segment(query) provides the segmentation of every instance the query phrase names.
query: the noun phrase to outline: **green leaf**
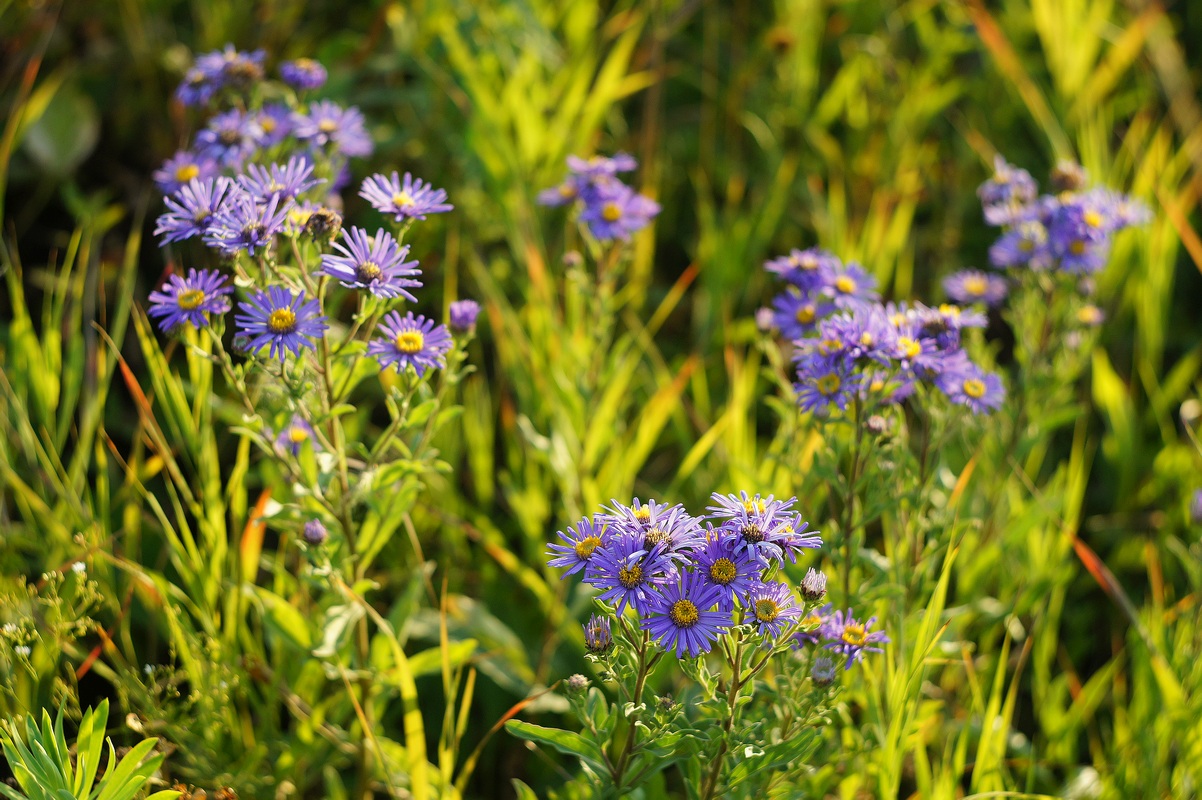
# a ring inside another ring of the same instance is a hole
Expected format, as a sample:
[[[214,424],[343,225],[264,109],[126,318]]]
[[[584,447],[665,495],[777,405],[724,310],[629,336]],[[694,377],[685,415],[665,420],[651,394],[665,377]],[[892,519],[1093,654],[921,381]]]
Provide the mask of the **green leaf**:
[[[440,672],[442,668],[441,646],[430,648],[409,657],[410,669],[414,678]],[[473,639],[466,639],[461,641],[453,642],[448,645],[448,657],[452,671],[472,657],[477,647],[477,641]]]
[[[504,726],[510,733],[523,739],[550,746],[562,753],[575,756],[586,762],[596,771],[600,773],[605,772],[603,755],[597,744],[576,733],[564,730],[541,726],[519,720],[508,720]]]
[[[244,586],[244,591],[253,594],[262,602],[264,609],[264,620],[268,627],[298,648],[307,652],[312,648],[312,636],[308,621],[297,609],[281,597],[268,589],[255,585]]]
[[[91,154],[99,138],[99,116],[94,102],[86,95],[65,84],[51,99],[42,116],[31,125],[25,136],[24,147],[32,159],[43,171],[57,178],[69,175]]]

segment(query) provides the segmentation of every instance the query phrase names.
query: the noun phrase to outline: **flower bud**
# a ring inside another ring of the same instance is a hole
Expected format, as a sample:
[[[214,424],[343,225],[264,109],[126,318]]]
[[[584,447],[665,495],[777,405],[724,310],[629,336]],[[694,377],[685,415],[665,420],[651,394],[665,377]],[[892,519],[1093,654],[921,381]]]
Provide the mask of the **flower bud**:
[[[816,602],[822,599],[826,593],[827,578],[823,572],[810,568],[804,577],[801,584],[801,593],[804,599],[808,602]]]
[[[586,648],[589,652],[598,655],[605,653],[613,646],[613,641],[609,617],[601,617],[594,613],[584,627],[585,642]]]
[[[451,303],[449,309],[449,320],[451,329],[460,332],[467,332],[475,326],[480,307],[474,300],[460,300]]]
[[[328,537],[328,533],[325,527],[319,519],[312,519],[305,523],[303,530],[303,538],[309,545],[318,546],[324,543]]]
[[[589,680],[583,675],[578,673],[570,676],[566,682],[566,687],[569,692],[574,693],[579,693],[585,690],[589,684]]]
[[[815,684],[822,686],[828,686],[833,683],[837,673],[837,666],[832,658],[825,656],[818,656],[814,660],[811,670],[811,677]]]

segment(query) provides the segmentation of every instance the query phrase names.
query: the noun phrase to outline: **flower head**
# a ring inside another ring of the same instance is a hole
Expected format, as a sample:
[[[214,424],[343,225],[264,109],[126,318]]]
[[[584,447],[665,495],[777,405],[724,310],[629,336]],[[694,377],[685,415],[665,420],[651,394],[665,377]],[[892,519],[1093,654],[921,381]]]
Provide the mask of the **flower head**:
[[[828,618],[821,632],[824,647],[846,658],[845,670],[850,668],[855,663],[861,661],[865,652],[883,652],[882,648],[875,645],[891,642],[889,638],[883,631],[870,631],[876,620],[875,616],[861,623],[855,619],[850,608],[845,612],[835,611],[833,617]]]
[[[310,443],[315,450],[319,450],[320,446],[314,438],[314,432],[312,427],[300,414],[294,414],[287,425],[282,428],[275,437],[275,447],[281,452],[288,452],[295,457],[299,455],[305,443]]]
[[[383,370],[393,365],[399,373],[411,365],[420,378],[428,368],[445,366],[445,354],[451,349],[453,342],[447,329],[422,316],[416,316],[410,311],[403,319],[396,310],[388,313],[377,328],[377,332],[384,335],[372,340],[368,346],[368,354],[375,357]]]
[[[400,246],[391,234],[380,228],[374,236],[369,236],[364,229],[354,227],[342,233],[343,242],[331,245],[338,253],[321,255],[322,272],[340,281],[343,287],[368,290],[373,295],[389,298],[400,297],[415,303],[417,298],[408,290],[423,285],[415,278],[422,273],[416,260],[405,261],[410,249],[407,245]]]
[[[164,196],[176,193],[191,180],[209,178],[217,174],[219,167],[214,160],[205,158],[186,150],[181,150],[162,164],[161,168],[153,173],[153,179]]]
[[[583,625],[585,638],[585,645],[587,650],[595,655],[603,654],[613,647],[614,642],[611,631],[611,619],[607,616],[603,616],[593,613],[588,622]]]
[[[154,234],[162,237],[160,245],[205,235],[215,215],[222,210],[228,197],[237,190],[234,182],[222,175],[211,178],[192,178],[172,196],[164,199],[169,210],[158,217]]]
[[[1003,277],[969,269],[956,272],[944,279],[943,287],[949,298],[958,303],[967,304],[982,303],[992,309],[1000,306],[1008,294],[1008,285]]]
[[[301,140],[322,148],[329,147],[334,151],[349,157],[369,156],[373,148],[362,113],[355,107],[345,109],[330,101],[324,100],[310,104],[308,114],[298,112],[294,117],[294,135]]]
[[[304,290],[294,293],[283,286],[271,286],[238,305],[242,313],[235,316],[240,332],[249,338],[247,346],[251,352],[269,345],[269,357],[285,360],[288,351],[298,356],[303,348],[315,349],[313,337],[321,336],[327,327],[324,316],[320,315],[320,302],[316,299],[306,302]]]
[[[147,298],[152,302],[147,312],[150,317],[160,317],[159,326],[165,332],[184,324],[189,324],[198,329],[208,324],[208,314],[223,314],[230,309],[229,296],[234,288],[227,284],[227,278],[216,271],[189,269],[187,276],[170,275],[160,291],[152,291]]]
[[[480,308],[478,302],[468,299],[451,302],[449,309],[449,321],[450,327],[453,331],[464,332],[471,330],[475,325]]]
[[[832,283],[836,274],[842,267],[841,261],[833,254],[820,248],[812,248],[805,250],[792,250],[789,255],[770,260],[765,263],[764,268],[807,294],[817,292]]]
[[[779,638],[786,627],[801,617],[803,609],[796,604],[794,594],[787,584],[776,580],[753,587],[747,598],[744,622],[756,626],[758,632],[774,639]]]
[[[566,531],[556,533],[563,543],[552,543],[548,545],[547,555],[554,556],[548,562],[548,566],[559,568],[568,567],[567,571],[562,575],[561,579],[582,571],[586,568],[597,551],[603,547],[606,539],[606,525],[595,516],[580,521]]]
[[[379,173],[364,180],[359,194],[375,208],[385,214],[393,215],[397,222],[410,218],[424,220],[428,214],[446,212],[454,208],[446,202],[447,194],[444,189],[436,189],[420,179],[415,179],[407,171],[402,179],[395,170],[388,178]]]
[[[295,60],[283,62],[279,68],[281,78],[288,84],[297,89],[313,89],[320,88],[327,81],[327,70],[317,61],[310,58],[300,58]]]
[[[843,309],[850,309],[863,304],[877,302],[879,298],[876,279],[856,263],[848,263],[835,270],[829,277],[829,282],[823,288],[824,293],[831,298],[836,306]]]
[[[615,182],[587,201],[579,219],[587,224],[593,236],[602,241],[617,239],[628,240],[631,234],[647,226],[660,211],[660,205],[623,184]]]
[[[328,533],[323,523],[318,519],[314,518],[305,523],[302,534],[305,542],[312,546],[318,546],[324,543],[328,537]]]
[[[237,179],[242,189],[249,194],[256,203],[266,203],[275,198],[282,200],[293,199],[319,184],[324,183],[325,179],[313,178],[313,164],[304,156],[291,156],[286,164],[271,164],[269,168],[253,163],[246,168],[246,172]]]
[[[198,156],[219,162],[222,165],[237,169],[258,147],[264,133],[257,120],[240,110],[234,109],[212,117],[205,129],[199,131],[196,137],[196,145]]]
[[[711,529],[704,544],[692,554],[694,570],[706,584],[714,587],[720,592],[716,601],[720,609],[729,611],[742,601],[759,582],[765,566],[755,559],[749,551],[736,552],[737,540],[733,537]]]
[[[263,107],[249,117],[252,123],[258,127],[260,134],[258,141],[259,147],[266,148],[281,143],[293,132],[293,112],[286,105],[279,103],[265,103]]]
[[[257,202],[254,197],[245,191],[239,189],[231,192],[226,200],[213,216],[204,235],[205,244],[231,257],[242,251],[252,256],[258,251],[269,249],[274,241],[276,235],[282,232],[293,202],[277,194],[270,197],[264,202]]]
[[[862,377],[854,372],[852,363],[847,359],[838,355],[828,357],[800,352],[795,359],[797,366],[795,389],[799,405],[803,411],[825,413],[833,409],[844,410],[852,399],[857,396]]]
[[[640,621],[640,626],[651,634],[652,638],[667,651],[675,653],[678,658],[693,657],[709,652],[717,638],[731,627],[733,621],[730,611],[712,610],[720,596],[717,588],[704,582],[697,572],[684,571],[673,581],[665,583],[653,597],[645,616]]]
[[[969,407],[973,412],[978,414],[995,411],[1000,407],[1005,397],[1005,391],[1000,379],[996,374],[986,373],[972,363],[961,350],[949,363],[948,367],[934,380],[940,390],[944,392],[953,403]]]
[[[618,615],[622,614],[627,605],[633,606],[639,614],[644,615],[650,612],[654,598],[658,596],[658,587],[671,580],[676,571],[673,560],[668,557],[666,543],[659,543],[648,549],[643,537],[627,531],[618,531],[613,534],[607,544],[595,552],[586,570],[584,582],[600,590],[599,599],[616,604]]]

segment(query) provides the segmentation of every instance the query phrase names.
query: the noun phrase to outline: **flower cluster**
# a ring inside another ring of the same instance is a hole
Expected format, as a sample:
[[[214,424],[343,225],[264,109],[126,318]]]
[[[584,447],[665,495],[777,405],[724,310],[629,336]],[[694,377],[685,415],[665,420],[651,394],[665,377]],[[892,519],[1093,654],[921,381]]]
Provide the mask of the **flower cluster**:
[[[578,573],[585,583],[600,591],[598,599],[614,606],[619,619],[629,607],[655,643],[680,658],[692,658],[711,651],[718,638],[740,624],[770,643],[789,641],[804,623],[806,603],[814,603],[825,594],[825,579],[812,569],[803,584],[800,597],[782,578],[784,561],[794,562],[803,550],[820,548],[821,540],[794,511],[795,498],[784,500],[741,492],[737,495],[714,494],[705,516],[692,517],[681,504],[667,505],[652,500],[644,504],[636,498],[630,506],[618,502],[562,531],[548,549],[549,565],[564,570],[564,577]],[[586,647],[593,654],[606,653],[613,645],[611,618],[595,614],[584,627]]]
[[[989,251],[990,262],[997,268],[1021,268],[1039,271],[1053,271],[1070,275],[1095,274],[1105,265],[1114,233],[1127,227],[1147,222],[1149,210],[1136,200],[1104,188],[1086,188],[1088,178],[1084,170],[1075,164],[1061,164],[1052,176],[1056,194],[1038,195],[1038,185],[1027,171],[1013,166],[998,156],[995,162],[995,174],[978,189],[986,223],[1002,228],[1002,234]]]
[[[322,310],[328,281],[387,304],[399,300],[415,302],[421,270],[401,240],[404,231],[341,229],[339,190],[349,181],[348,159],[370,155],[373,146],[360,110],[321,100],[303,105],[283,87],[247,94],[231,109],[214,113],[195,137],[192,148],[175,153],[153,176],[165,195],[166,211],[158,218],[155,232],[163,246],[195,239],[205,245],[248,288],[235,316],[238,340],[247,351],[267,350],[268,356],[282,360],[314,348],[329,326]],[[229,277],[214,269],[189,270],[187,276],[171,275],[161,290],[151,293],[149,313],[165,332],[186,324],[199,329],[230,310],[233,287]],[[404,318],[392,310],[374,329],[376,337],[366,348],[383,369],[412,367],[420,377],[428,367],[442,366],[453,342],[446,328],[411,312]],[[205,105],[227,88],[240,89],[264,80],[264,52],[243,53],[228,45],[224,50],[200,56],[179,90],[179,98],[188,105]],[[377,209],[400,223],[451,210],[446,193],[406,173],[403,181],[396,174],[367,177],[358,192]],[[303,58],[280,65],[280,76],[294,90],[316,89],[325,82],[326,71],[318,62]],[[327,252],[320,255],[320,268],[314,271],[302,254],[302,235]],[[281,255],[281,243],[290,243],[295,263],[287,265]],[[257,102],[259,95],[289,99]],[[460,310],[459,322],[475,315]]]
[[[628,240],[633,233],[647,226],[660,211],[659,204],[647,197],[636,192],[617,177],[618,173],[634,170],[637,166],[636,160],[628,154],[619,153],[611,157],[595,156],[586,160],[573,156],[567,159],[570,175],[561,185],[542,191],[538,196],[538,203],[552,207],[577,202],[581,220],[596,239],[604,241],[616,239]]]
[[[985,372],[970,360],[960,344],[963,329],[985,326],[985,316],[950,304],[932,308],[919,304],[881,304],[873,277],[855,263],[844,264],[832,253],[813,248],[766,262],[765,268],[789,284],[772,302],[772,324],[795,345],[796,382],[795,389],[802,410],[819,413],[844,410],[855,400],[869,411],[905,401],[921,382],[936,387],[952,401],[979,413],[998,409],[1005,395],[999,376]]]

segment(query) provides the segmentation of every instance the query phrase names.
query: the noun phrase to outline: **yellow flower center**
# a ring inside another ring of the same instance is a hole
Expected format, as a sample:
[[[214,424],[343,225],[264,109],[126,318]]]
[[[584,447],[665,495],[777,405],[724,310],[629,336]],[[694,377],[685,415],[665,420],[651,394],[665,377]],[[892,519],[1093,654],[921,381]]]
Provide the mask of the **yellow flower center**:
[[[399,333],[394,340],[394,344],[397,350],[403,353],[410,355],[418,353],[424,346],[424,336],[422,332],[417,330],[407,330]]]
[[[1083,221],[1091,227],[1098,228],[1102,226],[1104,220],[1101,214],[1096,211],[1091,209],[1086,211],[1083,215]]]
[[[260,128],[266,133],[271,133],[277,128],[277,122],[274,118],[264,114],[258,121]]]
[[[941,304],[938,310],[943,316],[952,318],[954,319],[959,317],[961,313],[961,309],[957,306],[948,304]]]
[[[709,576],[713,582],[723,586],[727,585],[733,581],[737,575],[737,569],[733,561],[727,558],[718,558],[711,566],[709,570]]]
[[[921,346],[919,342],[909,337],[901,337],[898,341],[898,350],[904,359],[912,359],[921,354]]]
[[[618,578],[620,585],[627,589],[632,589],[643,583],[643,570],[641,565],[635,565],[628,567],[623,567],[619,569]]]
[[[859,647],[867,643],[867,635],[864,626],[859,624],[851,624],[844,627],[841,637],[844,642],[849,645]]]
[[[871,347],[874,343],[874,338],[870,332],[865,331],[860,338],[860,345],[867,347]]]
[[[763,513],[765,509],[765,505],[763,500],[757,498],[750,500],[744,501],[742,505],[745,511],[749,513]]]
[[[611,202],[604,205],[602,209],[601,215],[604,220],[608,222],[615,222],[621,218],[622,214],[621,206]]]
[[[981,398],[985,393],[986,389],[985,385],[981,380],[975,379],[967,379],[963,385],[963,390],[966,395],[975,399]]]
[[[856,292],[857,285],[854,279],[846,275],[842,275],[837,277],[834,284],[837,291],[843,294],[850,294]]]
[[[635,519],[642,523],[646,523],[650,521],[651,517],[651,509],[647,506],[641,506],[633,511]]]
[[[816,310],[813,304],[808,304],[797,309],[795,316],[797,322],[801,324],[810,324],[816,319]]]
[[[199,307],[205,301],[206,296],[203,290],[199,289],[191,289],[179,293],[176,298],[178,307],[183,310],[193,310]]]
[[[561,197],[568,198],[574,197],[576,194],[576,189],[574,185],[566,183],[558,186],[558,191]]]
[[[779,608],[777,604],[774,600],[768,598],[764,598],[756,601],[754,608],[755,618],[762,623],[769,623],[775,620],[779,615]]]
[[[841,386],[841,380],[838,375],[831,373],[823,376],[817,380],[816,386],[820,394],[828,397],[838,392]]]
[[[318,123],[318,129],[322,132],[328,134],[332,133],[337,130],[337,122],[329,118],[323,119]]]
[[[273,333],[280,334],[284,334],[292,332],[296,327],[296,314],[289,308],[282,308],[271,311],[267,321],[267,326]]]
[[[369,261],[365,261],[356,265],[355,271],[357,279],[363,282],[370,282],[380,277],[382,273],[380,266],[373,262]]]
[[[602,544],[599,537],[595,535],[590,535],[579,541],[575,547],[575,553],[578,558],[582,560],[586,560],[590,558],[598,547]]]
[[[393,204],[399,207],[406,207],[415,205],[415,201],[413,197],[406,192],[403,191],[393,194],[391,200]]]
[[[686,628],[694,626],[699,620],[699,612],[695,604],[689,600],[685,599],[681,599],[673,603],[670,610],[669,615],[672,622],[678,627]]]
[[[1023,252],[1031,252],[1035,246],[1035,242],[1030,239],[1023,238],[1019,242],[1018,248]]]
[[[653,527],[644,534],[644,546],[649,549],[661,543],[670,541],[670,533],[657,527]]]
[[[185,164],[177,168],[175,172],[175,177],[178,182],[184,183],[194,178],[198,177],[200,171],[198,166],[194,164]]]
[[[308,431],[304,428],[300,426],[293,426],[289,428],[288,437],[293,444],[300,444],[306,441],[309,437]]]
[[[813,612],[804,618],[802,625],[804,629],[811,629],[822,624],[822,619],[818,614]]]
[[[962,285],[964,289],[968,294],[979,297],[984,295],[988,287],[987,280],[982,276],[977,276],[973,275],[965,278]]]
[[[289,220],[297,228],[303,227],[307,223],[313,212],[310,210],[299,207],[294,207],[289,213]]]
[[[1084,240],[1074,240],[1069,247],[1070,252],[1074,255],[1081,255],[1085,252],[1086,244]]]
[[[819,349],[825,356],[842,350],[843,344],[840,340],[834,339],[826,339],[819,343]]]
[[[1077,312],[1077,318],[1082,324],[1093,325],[1099,323],[1102,317],[1101,312],[1096,306],[1090,305],[1086,305]]]
[[[885,385],[884,381],[879,378],[874,378],[869,385],[869,391],[875,393],[882,391]]]

